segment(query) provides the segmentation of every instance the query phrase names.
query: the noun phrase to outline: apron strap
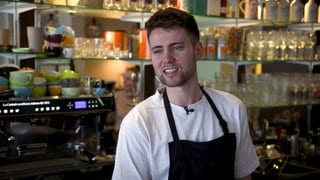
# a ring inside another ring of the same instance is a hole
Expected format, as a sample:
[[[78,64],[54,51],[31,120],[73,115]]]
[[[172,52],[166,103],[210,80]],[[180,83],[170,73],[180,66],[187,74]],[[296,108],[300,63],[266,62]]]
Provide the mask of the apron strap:
[[[168,98],[165,87],[164,89],[163,96],[165,108],[169,123],[171,131],[173,138],[174,141],[179,141],[179,139],[178,135],[174,121],[174,120],[171,107]]]
[[[208,101],[216,115],[218,119],[222,129],[224,133],[224,134],[229,133],[229,130],[226,122],[222,117],[220,113],[212,100],[205,90],[204,90],[202,86],[201,89]]]

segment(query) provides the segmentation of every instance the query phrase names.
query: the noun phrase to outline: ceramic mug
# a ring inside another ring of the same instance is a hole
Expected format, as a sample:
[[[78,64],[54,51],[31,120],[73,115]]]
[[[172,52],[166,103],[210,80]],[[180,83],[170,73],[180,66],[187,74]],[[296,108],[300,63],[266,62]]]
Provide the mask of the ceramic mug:
[[[63,50],[63,52],[62,52],[65,58],[72,58],[74,53],[74,48],[72,47],[64,47]]]
[[[48,91],[50,96],[60,96],[61,94],[61,87],[62,89],[61,85],[48,85]]]
[[[254,19],[258,18],[257,17],[258,5],[258,1],[256,0],[243,0],[239,2],[239,8],[242,13],[243,13],[245,18]]]
[[[48,81],[46,82],[51,83],[59,81],[61,78],[61,73],[57,71],[53,70],[43,70],[45,71],[41,71],[42,77],[43,77]]]
[[[61,95],[65,97],[75,97],[79,96],[81,92],[81,88],[79,87],[62,87],[61,90]]]
[[[32,95],[33,87],[24,87],[10,86],[10,90],[13,90],[15,95],[15,97],[21,98],[25,98],[33,96]]]
[[[93,95],[97,95],[100,96],[105,94],[106,92],[106,90],[105,81],[101,79],[96,79],[93,84],[93,86],[91,90],[91,92]]]
[[[34,77],[35,71],[33,70],[22,70],[18,71],[11,71],[10,74],[10,80],[9,78],[10,85],[13,84],[17,86],[23,87],[32,86],[34,81]]]
[[[76,78],[65,78],[61,80],[61,86],[64,87],[80,87],[80,79]]]

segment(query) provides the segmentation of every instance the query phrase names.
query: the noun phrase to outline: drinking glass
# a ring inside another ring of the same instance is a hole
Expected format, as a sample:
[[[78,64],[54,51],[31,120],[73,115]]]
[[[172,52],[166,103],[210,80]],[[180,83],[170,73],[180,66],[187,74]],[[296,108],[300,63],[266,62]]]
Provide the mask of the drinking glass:
[[[130,77],[131,85],[129,89],[129,91],[127,91],[127,96],[129,99],[131,101],[126,104],[131,105],[133,106],[139,103],[140,101],[140,91],[141,87],[140,78],[140,74],[138,73],[132,72]]]
[[[287,35],[287,39],[288,49],[287,54],[288,52],[288,59],[291,60],[296,60],[297,56],[298,40],[298,35],[296,31],[289,31]]]
[[[276,38],[277,40],[276,32],[274,31],[270,31],[266,33],[266,39],[267,43],[266,52],[266,59],[269,60],[274,60],[276,55]]]
[[[254,60],[256,56],[256,51],[257,53],[256,49],[258,40],[256,34],[256,32],[254,31],[249,31],[246,35],[245,47],[243,48],[246,50],[242,51],[245,53],[243,54],[246,60]]]
[[[108,9],[113,9],[115,4],[115,0],[104,0],[103,3],[103,8]]]
[[[277,38],[276,43],[277,56],[276,58],[280,60],[285,60],[286,58],[286,54],[287,40],[286,36],[287,32],[283,30],[278,30],[276,34]]]
[[[266,36],[267,36],[267,35],[266,31],[258,31],[256,35],[257,35],[256,40],[257,40],[256,45],[257,43],[257,54],[256,59],[259,60],[265,60],[267,56],[268,40]]]
[[[298,37],[297,50],[297,55],[296,59],[299,60],[304,60],[304,50],[307,39],[307,38],[303,32],[299,31],[297,33]]]
[[[304,31],[304,36],[306,40],[305,41],[305,45],[303,55],[305,60],[313,60],[314,58],[314,46],[316,42],[316,37],[314,33],[312,32]]]

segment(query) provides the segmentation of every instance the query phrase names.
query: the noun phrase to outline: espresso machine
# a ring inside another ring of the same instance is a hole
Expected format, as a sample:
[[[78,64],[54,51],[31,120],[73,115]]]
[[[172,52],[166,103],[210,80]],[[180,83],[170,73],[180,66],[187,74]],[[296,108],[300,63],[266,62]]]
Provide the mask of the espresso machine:
[[[108,93],[102,96],[82,95],[76,98],[52,97],[30,98],[26,99],[18,98],[10,98],[7,100],[0,99],[0,178],[14,178],[38,176],[42,173],[49,174],[72,170],[91,171],[100,169],[105,165],[113,164],[114,156],[106,153],[103,141],[103,131],[104,121],[108,113],[115,109],[113,93]]]

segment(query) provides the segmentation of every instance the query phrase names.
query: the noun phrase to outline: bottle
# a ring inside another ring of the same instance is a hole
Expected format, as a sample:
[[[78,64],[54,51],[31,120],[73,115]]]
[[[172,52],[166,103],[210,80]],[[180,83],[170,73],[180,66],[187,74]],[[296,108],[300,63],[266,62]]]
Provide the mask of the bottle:
[[[235,17],[235,10],[232,6],[229,1],[227,1],[226,12],[226,17],[230,18]]]
[[[276,20],[277,16],[277,1],[273,0],[267,0],[269,1],[265,1],[265,5],[263,13],[263,19],[272,20]]]
[[[258,20],[262,20],[264,15],[265,5],[265,1],[263,1],[259,0],[257,6],[257,16]]]
[[[315,1],[316,0],[310,0],[305,4],[304,9],[304,22],[317,22],[318,18],[318,6]]]
[[[297,128],[296,133],[292,134],[290,137],[290,156],[293,157],[298,157],[299,155],[299,131]]]
[[[288,21],[289,19],[289,7],[290,5],[288,1],[286,0],[279,0],[278,2],[277,15],[277,19],[281,21]]]
[[[206,15],[211,16],[221,16],[221,11],[224,11],[222,10],[221,9],[221,0],[207,0],[206,5],[207,5],[206,9],[207,7],[206,11]]]
[[[221,0],[220,3],[220,17],[226,17],[227,13],[227,0]]]
[[[224,32],[221,32],[217,34],[216,43],[217,43],[216,48],[217,53],[216,51],[217,60],[218,59],[227,59],[228,46],[227,42],[227,38]]]
[[[304,6],[300,0],[293,0],[290,5],[289,12],[289,20],[295,22],[301,22],[303,20],[303,16]]]
[[[245,6],[245,18],[254,19],[255,19],[259,16],[257,16],[258,5],[258,1],[256,0],[248,0],[244,3],[246,3]]]
[[[209,36],[207,42],[207,49],[206,53],[207,59],[216,59],[216,40],[213,36]]]
[[[203,51],[203,53],[200,59],[207,59],[207,36],[202,36],[204,35],[200,36],[200,41],[202,45]]]

